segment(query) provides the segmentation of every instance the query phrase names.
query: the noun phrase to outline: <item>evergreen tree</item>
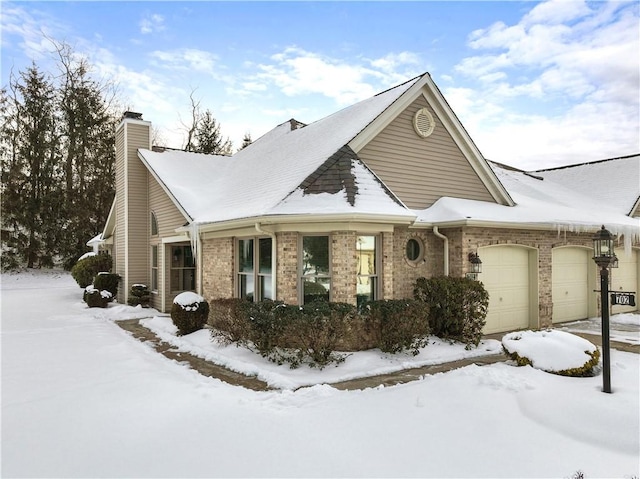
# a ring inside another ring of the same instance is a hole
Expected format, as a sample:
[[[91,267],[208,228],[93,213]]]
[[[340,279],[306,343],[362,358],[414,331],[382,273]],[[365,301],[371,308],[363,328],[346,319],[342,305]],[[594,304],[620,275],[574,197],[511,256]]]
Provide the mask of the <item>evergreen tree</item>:
[[[240,147],[240,151],[241,150],[249,146],[253,141],[249,132],[246,132],[243,139],[242,146]]]
[[[3,268],[18,263],[24,264],[28,267],[53,265],[55,251],[55,224],[59,216],[56,180],[60,177],[57,167],[57,147],[54,88],[49,78],[33,64],[27,70],[10,79],[10,95],[3,89],[1,134],[2,144],[2,212],[3,244],[7,257],[3,259]]]
[[[193,151],[201,153],[223,155],[231,155],[232,143],[228,138],[223,138],[220,129],[220,125],[213,116],[211,111],[208,109],[199,117],[195,131],[195,146]]]
[[[193,91],[190,95],[191,109],[191,121],[189,125],[183,124],[186,131],[187,137],[184,149],[186,151],[209,154],[224,155],[232,155],[232,143],[229,138],[223,138],[220,125],[214,117],[212,112],[208,109],[203,113],[200,108],[200,101],[195,101]]]
[[[107,95],[109,84],[99,84],[90,78],[90,66],[86,59],[77,57],[66,44],[54,44],[58,55],[58,65],[61,74],[54,79],[41,71],[35,64],[11,78],[8,86],[2,90],[0,105],[1,120],[0,131],[2,214],[2,269],[23,265],[30,267],[49,266],[61,262],[69,269],[86,250],[86,242],[103,229],[114,197],[115,131],[117,119],[109,104],[116,97]]]

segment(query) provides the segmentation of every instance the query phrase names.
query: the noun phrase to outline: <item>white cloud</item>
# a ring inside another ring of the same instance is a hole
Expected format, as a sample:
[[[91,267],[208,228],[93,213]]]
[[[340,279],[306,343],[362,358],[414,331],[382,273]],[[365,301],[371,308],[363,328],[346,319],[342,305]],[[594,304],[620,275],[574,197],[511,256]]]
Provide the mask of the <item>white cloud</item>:
[[[311,94],[319,94],[333,99],[340,105],[347,105],[372,96],[383,88],[408,79],[407,70],[415,67],[419,62],[418,55],[408,52],[390,54],[378,59],[360,59],[356,61],[340,60],[294,47],[290,47],[281,52],[271,56],[273,63],[258,65],[261,72],[256,75],[259,81],[275,84],[286,96],[295,96]]]
[[[155,65],[170,70],[194,71],[208,74],[216,77],[219,75],[218,68],[218,57],[210,52],[196,49],[190,49],[185,48],[169,51],[154,51],[149,55],[155,61]]]
[[[454,83],[445,93],[453,106],[487,157],[517,166],[545,161],[563,163],[565,157],[583,161],[640,152],[638,141],[640,109],[640,65],[639,16],[637,3],[595,3],[551,1],[537,5],[516,24],[495,23],[488,28],[474,31],[469,37],[469,46],[479,53],[463,59],[454,69],[469,79],[462,88]],[[530,116],[522,113],[527,109],[531,110]]]
[[[149,34],[165,30],[164,19],[163,15],[157,14],[151,14],[142,19],[139,24],[140,26],[140,32],[143,34]]]

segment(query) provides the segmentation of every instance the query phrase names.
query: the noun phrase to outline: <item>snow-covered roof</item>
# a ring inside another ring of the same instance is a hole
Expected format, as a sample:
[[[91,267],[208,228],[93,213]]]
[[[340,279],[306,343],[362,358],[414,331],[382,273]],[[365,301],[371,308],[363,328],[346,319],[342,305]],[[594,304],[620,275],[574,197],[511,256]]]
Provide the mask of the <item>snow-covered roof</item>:
[[[547,181],[563,185],[572,190],[591,197],[595,199],[602,204],[606,204],[624,214],[630,214],[640,195],[640,154],[636,155],[550,169],[536,171],[535,174],[543,178]]]
[[[368,124],[385,110],[421,77],[407,82],[301,128],[294,129],[288,120],[231,157],[206,155],[176,151],[157,152],[146,150],[139,150],[140,157],[192,221],[200,224],[260,216],[287,209],[284,205],[278,209],[279,204],[299,187],[302,181],[317,170],[324,162],[363,130]],[[344,212],[349,214],[351,205],[344,203]],[[288,208],[292,208],[292,198],[288,198]]]
[[[601,201],[599,197],[578,191],[581,188],[574,188],[571,176],[567,176],[564,183],[543,178],[536,173],[529,173],[494,163],[490,163],[499,179],[516,202],[515,206],[511,207],[485,202],[446,197],[441,198],[429,208],[418,212],[417,224],[431,224],[454,223],[479,224],[483,223],[519,225],[526,227],[552,227],[568,231],[592,231],[604,224],[613,234],[624,234],[627,241],[640,239],[640,219],[627,216],[617,203],[608,203]]]

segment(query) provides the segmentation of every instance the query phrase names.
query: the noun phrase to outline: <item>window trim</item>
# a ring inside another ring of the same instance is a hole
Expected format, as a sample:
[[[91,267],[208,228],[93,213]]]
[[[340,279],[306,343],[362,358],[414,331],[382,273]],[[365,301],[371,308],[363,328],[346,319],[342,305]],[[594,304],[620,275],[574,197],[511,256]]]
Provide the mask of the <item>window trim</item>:
[[[381,263],[381,244],[382,244],[380,235],[370,234],[358,234],[355,241],[357,241],[362,237],[370,237],[374,239],[374,250],[373,248],[374,260],[373,264],[374,270],[374,274],[361,274],[359,270],[356,274],[356,284],[359,284],[360,278],[371,278],[374,284],[372,289],[373,295],[371,302],[380,299],[380,281],[381,275],[380,273],[382,264]],[[359,251],[361,251],[356,244],[356,252],[359,256]],[[356,290],[356,300],[358,295]]]
[[[416,236],[410,236],[406,241],[404,247],[403,256],[406,262],[411,266],[415,267],[420,265],[425,262],[425,246],[424,242],[420,237]],[[415,259],[410,259],[407,253],[409,242],[415,241],[418,246],[418,253]]]
[[[153,238],[153,236],[157,236],[159,235],[159,231],[157,217],[154,211],[150,211],[150,234]]]
[[[272,295],[273,295],[274,287],[273,281],[274,275],[271,260],[270,265],[271,272],[267,274],[260,272],[260,241],[267,240],[271,242],[269,248],[270,254],[273,254],[273,239],[269,236],[251,236],[247,237],[235,237],[234,272],[235,283],[234,285],[235,297],[242,298],[241,281],[241,276],[251,276],[253,279],[253,301],[255,302],[273,298],[266,297],[260,286],[260,278],[270,278]],[[240,271],[240,241],[253,241],[253,251],[252,256],[253,268],[252,272],[245,273]]]
[[[169,249],[170,255],[168,263],[169,269],[169,289],[172,294],[177,294],[181,292],[190,291],[197,291],[197,285],[196,274],[197,270],[196,259],[193,255],[193,252],[190,253],[193,259],[193,266],[186,266],[174,267],[173,262],[174,248],[179,248],[183,249],[186,248],[192,249],[190,244],[178,244],[171,244]],[[188,270],[193,270],[194,285],[193,289],[174,289],[172,281],[173,274],[172,274],[174,270],[179,270],[183,271]],[[182,261],[184,265],[184,260],[182,260]]]
[[[151,245],[151,286],[150,291],[157,292],[159,288],[159,245]]]
[[[332,263],[332,235],[329,233],[306,233],[299,235],[298,242],[298,300],[300,305],[304,305],[304,286],[305,278],[321,278],[329,280],[329,302],[332,302],[333,292]],[[303,256],[304,252],[304,237],[326,237],[327,241],[328,273],[324,274],[319,274],[309,275],[303,273],[303,266],[304,260]]]

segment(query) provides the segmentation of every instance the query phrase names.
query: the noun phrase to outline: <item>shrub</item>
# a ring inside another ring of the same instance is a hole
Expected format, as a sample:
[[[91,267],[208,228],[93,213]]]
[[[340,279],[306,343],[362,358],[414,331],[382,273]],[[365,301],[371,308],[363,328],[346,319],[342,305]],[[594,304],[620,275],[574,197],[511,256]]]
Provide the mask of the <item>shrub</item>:
[[[594,375],[594,369],[599,363],[600,353],[596,346],[587,340],[574,334],[556,330],[543,330],[539,331],[522,331],[510,333],[504,336],[502,340],[503,349],[506,355],[516,362],[518,366],[530,365],[535,368],[554,374],[573,377],[589,377]]]
[[[110,292],[113,300],[117,295],[118,289],[118,285],[120,280],[120,276],[118,274],[106,272],[99,272],[95,277],[93,281],[94,287],[99,290],[105,290]]]
[[[216,338],[227,344],[234,343],[241,343],[250,339],[251,324],[247,312],[250,306],[247,300],[239,298],[229,298],[227,299],[216,299],[211,302],[208,323],[212,328],[212,337]]]
[[[96,289],[96,288],[92,286],[88,286],[85,290],[84,299],[88,306],[91,308],[95,307],[106,308],[108,304],[112,299],[112,295],[109,291]]]
[[[131,288],[129,293],[128,304],[133,307],[140,305],[145,308],[149,307],[150,297],[150,292],[148,288],[145,284],[133,284]]]
[[[481,282],[465,278],[443,277],[430,278],[432,279],[419,278],[414,287],[414,298],[429,304],[429,323],[432,334],[441,338],[460,341],[466,344],[467,349],[478,345],[482,337],[482,329],[486,322],[486,317],[489,300],[488,294]]]
[[[87,256],[77,262],[71,269],[71,275],[81,288],[85,288],[91,284],[92,284],[94,278],[100,271],[110,271],[112,266],[112,259],[110,255],[104,254],[99,254],[97,255]]]
[[[428,306],[423,302],[412,300],[380,300],[368,303],[364,313],[369,327],[374,329],[377,337],[376,344],[383,352],[396,353],[408,351],[415,355],[419,354],[419,349],[427,345],[427,338],[430,332],[428,318]]]
[[[174,299],[171,312],[172,322],[177,326],[179,335],[185,335],[194,332],[203,328],[207,321],[209,313],[209,304],[203,297],[191,292],[187,292],[177,295]]]

